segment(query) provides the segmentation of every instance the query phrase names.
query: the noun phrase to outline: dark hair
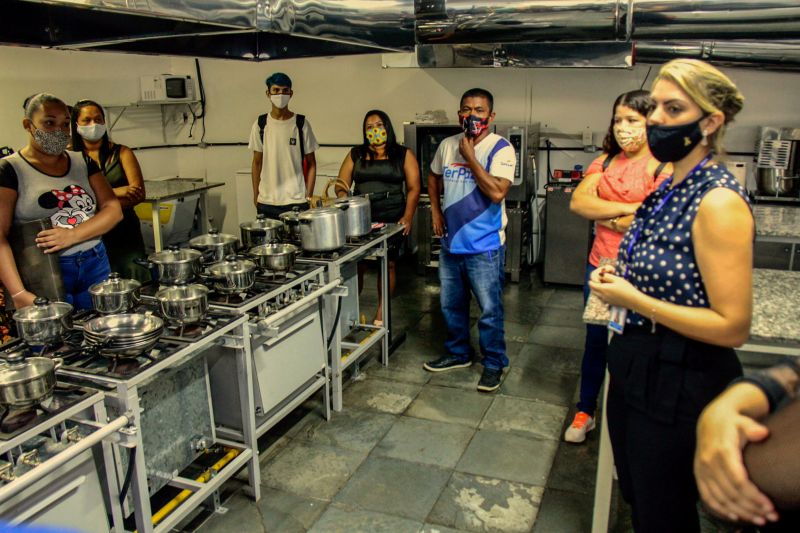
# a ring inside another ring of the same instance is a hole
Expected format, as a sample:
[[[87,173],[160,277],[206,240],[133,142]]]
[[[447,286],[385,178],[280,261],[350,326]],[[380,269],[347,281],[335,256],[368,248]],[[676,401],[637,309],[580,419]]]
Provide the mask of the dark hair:
[[[613,133],[614,123],[614,117],[618,106],[623,105],[633,110],[646,117],[650,114],[655,107],[649,91],[643,90],[635,90],[621,94],[617,97],[613,105],[611,118],[609,128],[603,142],[603,149],[609,158],[619,154],[622,150],[617,141]]]
[[[23,104],[26,118],[31,119],[36,112],[43,108],[45,104],[62,104],[69,114],[69,108],[60,98],[48,93],[37,93],[26,98]]]
[[[364,160],[373,160],[374,154],[370,148],[370,144],[365,131],[368,118],[374,115],[379,117],[383,123],[387,133],[386,152],[389,160],[398,168],[402,168],[404,162],[405,152],[404,147],[397,142],[395,133],[389,116],[381,110],[374,109],[367,112],[364,117],[362,123],[362,135],[363,143],[355,148],[360,158]]]
[[[493,96],[490,92],[484,89],[480,88],[474,88],[466,91],[462,96],[459,105],[462,105],[466,98],[475,97],[483,97],[488,101],[489,105],[489,111],[492,112],[493,110],[493,105],[494,101]]]
[[[99,103],[86,99],[79,101],[73,106],[71,116],[72,150],[83,153],[86,150],[84,141],[77,129],[77,120],[83,108],[94,106],[98,108],[105,121],[106,116],[103,108]],[[100,141],[99,159],[102,171],[105,175],[107,162],[111,154],[111,145],[107,130]]]
[[[268,88],[274,85],[292,87],[292,82],[289,76],[284,73],[280,72],[276,72],[266,78],[265,83]]]

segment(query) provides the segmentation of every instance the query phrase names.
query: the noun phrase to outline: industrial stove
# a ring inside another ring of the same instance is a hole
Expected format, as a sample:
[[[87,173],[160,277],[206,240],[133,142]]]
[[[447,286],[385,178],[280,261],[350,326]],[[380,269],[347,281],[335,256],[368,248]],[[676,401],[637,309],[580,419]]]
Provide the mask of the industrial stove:
[[[211,309],[202,323],[189,327],[168,327],[152,348],[135,358],[110,357],[83,344],[80,328],[94,314],[80,313],[74,317],[75,330],[58,346],[47,347],[40,355],[63,358],[64,363],[57,371],[58,382],[104,391],[106,409],[112,416],[133,413],[131,426],[126,429],[128,438],[113,449],[113,460],[106,472],[110,485],[125,496],[120,500],[126,527],[140,532],[169,531],[195,509],[210,499],[219,511],[218,489],[243,466],[248,467],[250,493],[256,500],[260,497],[258,465],[253,461],[254,451],[245,445],[228,445],[217,439],[211,401],[209,373],[205,353],[246,322],[246,316]],[[176,496],[153,513],[151,498],[164,499],[165,494]],[[136,312],[157,312],[153,303],[144,299]],[[206,464],[211,456],[220,459],[209,469]]]
[[[301,252],[296,262],[325,266],[325,282],[339,280],[344,289],[325,298],[325,314],[327,318],[325,325],[326,337],[330,338],[329,362],[331,371],[332,405],[335,412],[342,409],[343,371],[352,366],[354,378],[358,371],[358,365],[364,356],[376,343],[381,342],[381,363],[388,366],[391,336],[391,305],[388,287],[388,239],[402,231],[404,227],[397,224],[387,224],[360,238],[348,238],[346,245],[337,251],[322,253]],[[384,299],[384,311],[385,323],[381,326],[361,323],[360,316],[358,281],[358,263],[363,260],[379,261]]]
[[[123,524],[119,490],[115,484],[105,482],[105,472],[112,471],[114,463],[111,441],[123,441],[131,419],[130,412],[108,422],[103,393],[93,389],[58,383],[52,396],[38,405],[23,409],[4,409],[0,416],[0,520],[10,525],[27,524],[102,533],[107,533],[111,530],[122,531]],[[3,347],[14,349],[21,343],[15,341]]]
[[[293,271],[281,274],[259,272],[253,289],[235,297],[220,295],[212,300],[212,307],[234,313],[246,313],[248,320],[232,335],[227,335],[225,344],[210,349],[208,357],[217,434],[237,443],[246,443],[256,449],[258,438],[317,391],[323,390],[326,408],[325,416],[329,419],[330,389],[327,356],[328,344],[324,335],[322,299],[332,293],[340,290],[338,279],[325,282],[324,267],[309,263],[295,263]]]

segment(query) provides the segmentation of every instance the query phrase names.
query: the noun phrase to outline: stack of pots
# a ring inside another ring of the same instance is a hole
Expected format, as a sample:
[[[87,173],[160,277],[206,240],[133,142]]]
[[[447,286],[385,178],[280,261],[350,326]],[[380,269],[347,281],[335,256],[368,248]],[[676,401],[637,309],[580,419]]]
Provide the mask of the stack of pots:
[[[123,358],[128,357],[137,357],[155,345],[163,330],[163,319],[149,313],[131,313],[104,315],[87,321],[84,326],[84,338],[87,344],[96,347],[101,354],[107,357]]]
[[[17,310],[13,316],[21,339],[31,346],[44,346],[59,343],[72,328],[71,305],[65,302],[50,302],[47,298],[39,297],[34,300],[34,304]]]

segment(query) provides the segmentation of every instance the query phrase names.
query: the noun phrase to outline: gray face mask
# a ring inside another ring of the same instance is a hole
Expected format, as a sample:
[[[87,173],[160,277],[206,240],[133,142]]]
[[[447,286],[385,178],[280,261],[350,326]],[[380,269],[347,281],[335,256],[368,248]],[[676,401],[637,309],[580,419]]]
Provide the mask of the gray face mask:
[[[48,132],[38,129],[34,129],[33,136],[36,143],[43,152],[49,155],[59,155],[65,151],[70,141],[70,135],[62,130],[57,130]]]

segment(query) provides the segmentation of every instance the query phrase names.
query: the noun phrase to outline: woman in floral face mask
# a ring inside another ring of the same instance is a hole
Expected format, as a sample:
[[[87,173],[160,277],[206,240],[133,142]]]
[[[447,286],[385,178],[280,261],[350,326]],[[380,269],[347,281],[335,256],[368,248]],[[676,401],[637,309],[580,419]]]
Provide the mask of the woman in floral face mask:
[[[70,116],[64,101],[43,92],[32,97],[26,102],[23,126],[28,133],[28,144],[18,152],[0,160],[0,279],[10,295],[17,309],[32,304],[37,295],[28,290],[36,278],[50,274],[18,268],[8,241],[9,231],[15,226],[45,218],[52,224],[52,229],[41,231],[36,238],[37,246],[46,254],[58,254],[62,278],[67,301],[79,309],[92,308],[88,287],[109,277],[109,266],[105,248],[99,238],[122,219],[120,205],[96,163],[77,153],[65,151],[69,142]]]
[[[616,258],[621,240],[641,202],[671,174],[671,167],[659,163],[651,154],[647,144],[646,117],[654,107],[648,91],[639,90],[621,94],[614,103],[612,120],[603,144],[604,153],[587,168],[586,176],[573,194],[570,207],[573,212],[595,222],[595,238],[588,260],[584,293],[585,302],[589,294],[588,282],[590,274],[603,262]],[[565,434],[565,441],[576,443],[584,442],[587,432],[594,428],[594,413],[606,366],[607,328],[600,325],[588,325],[581,371],[581,388],[577,414]]]
[[[367,195],[370,201],[372,220],[377,222],[396,223],[404,226],[404,231],[389,242],[389,285],[390,295],[394,293],[396,261],[404,244],[405,236],[409,234],[421,190],[419,165],[413,153],[405,147],[397,143],[390,119],[382,110],[371,110],[366,113],[362,125],[363,143],[351,149],[340,167],[336,189],[337,196],[347,196],[354,182],[355,195]],[[383,323],[381,285],[380,276],[378,282],[379,303],[374,323],[378,325]],[[359,287],[367,264],[362,262],[359,266]]]

